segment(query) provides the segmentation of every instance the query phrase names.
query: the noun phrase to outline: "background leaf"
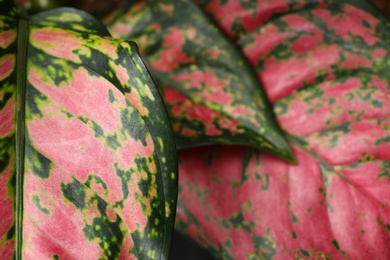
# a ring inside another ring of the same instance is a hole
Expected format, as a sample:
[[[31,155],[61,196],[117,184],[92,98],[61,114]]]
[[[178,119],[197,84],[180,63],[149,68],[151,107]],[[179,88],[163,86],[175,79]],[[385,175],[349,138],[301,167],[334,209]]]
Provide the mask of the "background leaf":
[[[191,1],[166,1],[142,1],[128,9],[115,11],[105,18],[105,23],[113,36],[120,38],[131,39],[137,42],[141,47],[141,52],[149,64],[162,92],[170,114],[177,142],[180,147],[195,146],[206,143],[226,143],[251,145],[268,151],[288,160],[292,161],[291,153],[283,138],[271,112],[267,99],[252,69],[243,55],[202,13]]]
[[[20,141],[11,130],[0,137],[8,142],[0,152],[11,154],[10,159],[1,163],[2,192],[0,201],[8,202],[1,213],[8,221],[2,225],[0,252],[5,251],[9,259],[14,255],[28,259],[71,258],[112,259],[121,258],[163,259],[168,258],[176,205],[177,187],[177,168],[176,153],[169,121],[161,98],[147,70],[139,56],[137,46],[132,42],[121,41],[110,38],[103,25],[87,14],[73,9],[65,8],[46,12],[29,18],[28,25],[22,21],[18,26],[20,42],[24,34],[28,40],[27,60],[23,60],[23,48],[18,48],[18,65],[26,61],[27,68],[11,66],[13,74],[0,82],[3,102],[12,109],[1,109],[1,117],[11,118],[8,122],[15,129],[15,97],[6,94],[8,90],[13,94],[25,86],[26,98],[18,94],[18,101],[25,105],[25,117],[18,121],[17,131],[26,130]],[[19,80],[16,90],[13,75],[22,80],[24,72],[27,80],[23,82]],[[5,13],[8,7],[3,1],[0,10]],[[20,164],[15,166],[15,154],[20,157]],[[4,55],[9,55],[14,50],[8,48]],[[12,209],[12,205],[16,205],[15,216]],[[6,70],[8,66],[2,65],[1,71]],[[1,19],[6,25],[9,20]]]
[[[257,69],[259,79],[263,82],[268,95],[273,102],[278,121],[288,136],[299,165],[290,165],[270,155],[251,148],[226,146],[198,148],[180,152],[180,187],[177,226],[220,259],[244,259],[253,258],[270,259],[303,258],[347,259],[388,258],[390,238],[390,177],[390,152],[389,61],[389,21],[366,1],[342,2],[324,1],[299,4],[294,1],[275,1],[267,5],[268,1],[257,3],[240,12],[237,5],[243,7],[252,2],[224,1],[225,5],[217,6],[221,1],[206,1],[204,7],[242,47],[247,57]],[[242,26],[242,31],[236,29],[239,20]],[[237,9],[237,15],[226,15]],[[259,28],[249,26],[256,22]],[[264,21],[264,12],[269,14]]]

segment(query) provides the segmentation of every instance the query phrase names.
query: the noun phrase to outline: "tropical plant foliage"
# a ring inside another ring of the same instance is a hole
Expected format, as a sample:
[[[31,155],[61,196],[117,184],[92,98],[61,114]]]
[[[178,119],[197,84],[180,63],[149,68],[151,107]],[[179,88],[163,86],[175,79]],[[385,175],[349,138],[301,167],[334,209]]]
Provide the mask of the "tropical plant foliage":
[[[112,259],[116,258],[163,259],[168,257],[175,213],[177,193],[177,162],[171,127],[161,98],[149,74],[140,57],[135,43],[111,38],[102,24],[86,13],[67,8],[53,10],[26,18],[18,16],[12,1],[0,0],[0,167],[0,259]]]
[[[0,0],[0,214],[0,252],[5,259],[95,258],[168,258],[177,195],[176,152],[171,130],[179,147],[188,148],[179,152],[179,195],[176,227],[206,248],[218,259],[390,259],[390,54],[390,20],[367,0],[274,0],[180,0],[140,1],[126,9],[116,10],[106,16],[103,21],[115,39],[111,38],[101,24],[87,14],[71,9],[58,9],[27,18],[19,18],[10,1]],[[136,42],[159,87],[158,92],[139,55],[135,43],[127,40]],[[381,0],[374,0],[379,7],[388,6]],[[164,100],[169,116],[165,113]]]
[[[218,258],[227,259],[281,259],[292,258],[353,259],[390,258],[390,154],[389,37],[390,33],[389,20],[368,1],[292,1],[287,0],[271,1],[197,0],[196,2],[231,40],[237,44],[250,62],[272,103],[278,122],[287,136],[298,163],[293,165],[257,149],[240,146],[211,146],[180,151],[180,188],[176,228],[189,235]],[[203,82],[198,68],[212,67],[215,71],[226,68],[220,61],[231,57],[219,51],[218,64],[213,61],[214,52],[194,55],[204,49],[218,49],[219,44],[204,39],[217,37],[206,29],[199,33],[199,19],[194,23],[185,21],[190,14],[199,12],[195,6],[178,16],[178,1],[149,2],[145,1],[125,11],[115,12],[105,20],[113,36],[138,40],[148,61],[154,71],[164,70],[164,75],[157,74],[174,127],[176,138],[180,140],[188,134],[179,127],[188,126],[187,121],[197,122],[189,114],[188,98],[196,104],[206,104],[204,98],[194,99],[192,93],[199,91],[210,98],[217,98],[221,87],[213,81]],[[195,65],[197,69],[192,75],[184,78],[190,82],[191,92],[180,86],[182,76],[176,76],[182,64],[188,69]],[[210,105],[211,110],[204,110],[201,121],[218,128],[218,121],[212,119],[216,109]],[[225,97],[225,101],[241,97],[241,91]],[[154,8],[163,10],[165,14],[157,14]],[[194,137],[205,132],[193,131]],[[190,41],[198,42],[187,46]]]

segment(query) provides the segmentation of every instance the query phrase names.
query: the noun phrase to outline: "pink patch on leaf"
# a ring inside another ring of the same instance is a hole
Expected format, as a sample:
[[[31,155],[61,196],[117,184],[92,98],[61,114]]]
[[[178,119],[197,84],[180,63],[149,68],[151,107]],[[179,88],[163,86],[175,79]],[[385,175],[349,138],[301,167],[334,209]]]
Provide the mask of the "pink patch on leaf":
[[[136,255],[135,257],[132,253],[131,255],[129,254],[131,250],[134,245],[134,241],[132,239],[131,234],[127,233],[126,233],[124,237],[124,241],[123,241],[120,254],[118,260],[137,260]]]
[[[301,87],[304,82],[310,82],[315,78],[319,70],[328,68],[339,61],[339,54],[340,50],[338,46],[332,45],[324,49],[318,49],[313,51],[309,54],[309,58],[292,58],[288,60],[280,62],[267,68],[260,74],[260,78],[267,92],[269,99],[273,102],[291,94],[295,90]]]
[[[79,55],[74,51],[84,52],[86,51],[85,42],[83,39],[79,38],[73,33],[61,29],[39,28],[32,28],[30,34],[30,41],[33,46],[37,48],[45,51],[46,53],[56,57],[72,61],[72,62],[79,63],[81,62]]]
[[[344,39],[344,40],[349,42],[355,40],[352,38],[357,36],[362,38],[368,45],[373,45],[381,41],[378,37],[375,36],[375,26],[378,21],[374,17],[367,13],[363,11],[349,5],[344,8],[345,13],[336,16],[332,15],[330,11],[322,9],[317,9],[313,11],[313,14],[325,21],[327,25],[330,30],[334,30],[336,34]],[[370,24],[370,28],[363,25],[363,22],[366,22]]]
[[[15,106],[16,106],[15,102],[13,98],[12,98],[10,99],[9,99],[5,106],[1,111],[0,109],[0,138],[3,138],[15,132]]]
[[[250,37],[250,43],[244,47],[244,53],[251,63],[255,66],[258,60],[263,58],[273,49],[292,34],[288,32],[280,32],[278,28],[271,24],[260,28],[247,36],[243,36],[242,40],[247,38],[245,37]]]
[[[187,127],[184,127],[180,126],[177,130],[178,133],[180,130],[180,135],[184,136],[185,137],[196,137],[197,135],[196,131]]]
[[[15,41],[16,37],[16,31],[4,31],[0,33],[0,47],[3,49],[5,49],[11,44]]]
[[[109,64],[114,70],[117,77],[122,85],[123,86],[127,86],[129,83],[129,74],[126,68],[121,65],[117,65],[113,62]]]
[[[141,158],[148,157],[146,158],[152,157],[155,150],[154,144],[150,134],[147,134],[145,138],[146,142],[146,146],[144,146],[140,140],[136,141],[132,139],[130,139],[127,141],[123,143],[121,148],[118,152],[117,154],[119,157],[119,167],[123,169],[127,169],[135,166],[134,162],[137,157],[143,157]]]
[[[165,86],[164,87],[164,92],[163,90],[164,96],[164,101],[169,104],[180,103],[184,103],[188,98],[177,90],[171,87]]]
[[[15,56],[11,54],[7,54],[0,57],[0,81],[4,80],[6,78],[13,72],[15,65]]]
[[[330,128],[343,123],[357,120],[377,118],[377,119],[386,118],[390,113],[390,105],[387,87],[383,85],[379,78],[374,77],[370,88],[363,88],[360,79],[351,77],[344,82],[326,82],[317,87],[323,92],[322,96],[310,99],[313,92],[304,90],[294,95],[294,99],[288,102],[288,109],[285,114],[278,115],[278,121],[285,130],[294,135],[305,136],[312,133]],[[377,107],[372,104],[373,100],[382,105]],[[364,99],[364,95],[371,95],[370,99]]]
[[[385,160],[390,157],[390,143],[386,139],[389,135],[387,129],[390,123],[386,121],[380,122],[376,120],[362,120],[351,123],[347,128],[347,132],[339,131],[331,131],[322,136],[316,134],[310,135],[307,139],[311,150],[318,154],[319,156],[332,165],[344,165],[349,164],[363,160],[368,156],[378,160]]]
[[[96,122],[103,130],[105,134],[117,131],[120,126],[120,107],[125,107],[125,100],[122,94],[108,81],[101,77],[96,76],[91,76],[87,70],[83,68],[80,68],[72,72],[73,78],[69,79],[68,83],[63,82],[61,85],[57,86],[52,81],[45,82],[44,78],[40,74],[35,68],[31,68],[28,73],[28,79],[35,88],[36,88],[51,100],[59,104],[67,111],[76,116],[83,116]],[[119,101],[119,103],[110,104],[108,95],[109,89],[114,95],[115,99]]]
[[[243,105],[238,105],[228,109],[230,116],[234,118],[243,118],[250,117],[254,116],[255,112],[251,109],[249,109]]]
[[[233,38],[239,36],[235,30],[233,25],[235,21],[239,20],[243,26],[245,31],[249,32],[257,28],[270,18],[275,13],[287,11],[288,7],[285,0],[274,0],[272,1],[261,1],[257,3],[257,7],[250,9],[246,9],[242,8],[239,1],[228,1],[227,3],[221,4],[217,1],[212,1],[205,7],[205,11],[212,15],[213,19],[217,21],[219,26],[226,32],[229,37]]]
[[[220,135],[221,131],[215,128],[214,121],[214,120],[219,118],[221,116],[215,111],[214,111],[207,107],[200,105],[195,105],[190,107],[189,107],[187,111],[188,119],[195,120],[202,122],[205,125],[206,129],[206,133],[210,135]]]
[[[15,243],[15,241],[13,240],[6,242],[0,246],[0,256],[4,259],[14,259]],[[2,241],[1,237],[0,236],[0,241]]]
[[[184,32],[177,28],[170,28],[170,33],[165,36],[163,42],[163,48],[158,57],[154,60],[151,63],[152,68],[157,71],[162,72],[170,72],[172,71],[182,64],[193,62],[195,60],[192,58],[187,56],[187,54],[182,50],[182,46],[185,42],[185,37]]]
[[[229,81],[218,78],[210,69],[205,71],[198,71],[194,72],[184,73],[174,76],[174,79],[179,82],[184,84],[185,88],[189,89],[193,88],[201,90],[198,94],[201,99],[206,102],[211,102],[223,105],[228,105],[232,102],[233,98],[229,93],[224,92],[229,83]]]
[[[137,110],[140,115],[142,116],[146,116],[150,113],[149,112],[142,102],[142,99],[136,88],[132,88],[130,93],[126,93],[125,96]]]

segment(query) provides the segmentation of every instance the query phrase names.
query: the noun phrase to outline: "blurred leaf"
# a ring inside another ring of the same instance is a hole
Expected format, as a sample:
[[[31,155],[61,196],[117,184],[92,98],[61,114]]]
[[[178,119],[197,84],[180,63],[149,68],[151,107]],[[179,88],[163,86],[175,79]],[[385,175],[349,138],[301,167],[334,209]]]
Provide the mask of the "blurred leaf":
[[[243,55],[204,15],[190,0],[165,0],[163,1],[144,1],[137,4],[128,9],[115,11],[105,18],[105,23],[114,37],[135,40],[141,47],[141,51],[160,87],[171,118],[176,139],[180,147],[187,147],[213,143],[250,145],[270,152],[290,161],[294,161],[290,150],[280,131],[279,127],[275,124],[271,108],[253,70]]]
[[[219,1],[208,1],[204,7],[241,45],[247,57],[257,69],[259,79],[263,82],[268,95],[273,102],[277,119],[288,136],[299,165],[291,165],[273,156],[251,148],[227,146],[198,148],[180,152],[180,182],[177,226],[220,259],[300,259],[386,259],[390,257],[390,177],[390,133],[389,20],[366,1],[353,1],[354,5],[346,2],[324,1],[299,4],[295,1],[263,1],[241,12],[237,6],[240,2],[231,0],[218,7]],[[239,19],[241,13],[244,29],[238,34],[227,21]],[[254,18],[260,27],[250,28],[251,23],[249,17]],[[268,20],[264,20],[264,12],[269,13]],[[267,12],[267,2],[270,6]]]

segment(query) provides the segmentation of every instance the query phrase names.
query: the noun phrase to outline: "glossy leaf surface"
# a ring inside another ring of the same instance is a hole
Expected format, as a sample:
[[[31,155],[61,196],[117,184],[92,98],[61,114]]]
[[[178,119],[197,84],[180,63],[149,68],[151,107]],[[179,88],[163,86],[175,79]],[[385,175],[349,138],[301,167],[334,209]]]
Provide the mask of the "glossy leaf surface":
[[[294,166],[270,155],[251,148],[228,146],[198,148],[180,152],[180,185],[177,225],[180,230],[188,234],[220,259],[386,259],[390,257],[390,177],[390,115],[389,40],[390,30],[388,20],[366,1],[356,1],[352,4],[329,1],[311,1],[299,4],[295,1],[245,1],[254,4],[241,13],[237,5],[243,1],[224,1],[225,5],[218,6],[222,1],[208,1],[204,7],[242,47],[247,57],[257,69],[259,79],[263,82],[268,95],[273,102],[278,121],[288,136],[299,165]],[[245,30],[237,31],[234,26],[240,20]],[[268,11],[269,15],[267,20],[259,13]]]
[[[1,100],[0,121],[1,154],[0,173],[0,253],[3,259],[21,258],[26,259],[164,259],[168,258],[176,205],[177,187],[177,167],[176,154],[170,124],[161,98],[139,55],[136,43],[117,40],[110,38],[104,26],[87,14],[73,9],[58,9],[20,20],[9,1],[0,1],[1,21],[0,96]]]
[[[245,144],[266,150],[288,160],[293,161],[290,150],[282,136],[278,127],[275,123],[269,104],[252,68],[239,50],[204,15],[190,0],[173,1],[165,0],[163,1],[143,1],[133,6],[129,9],[113,12],[105,19],[105,23],[113,36],[121,38],[132,39],[142,46],[141,52],[151,67],[153,74],[160,86],[171,117],[176,139],[180,147],[195,146],[206,143],[216,143]]]

